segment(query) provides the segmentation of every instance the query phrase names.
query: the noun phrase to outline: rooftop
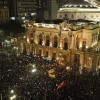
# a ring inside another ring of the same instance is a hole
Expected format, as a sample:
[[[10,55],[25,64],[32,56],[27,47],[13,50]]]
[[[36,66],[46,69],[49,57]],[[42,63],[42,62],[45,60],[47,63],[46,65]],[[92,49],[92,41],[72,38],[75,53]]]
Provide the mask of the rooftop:
[[[91,4],[90,3],[83,0],[68,0],[67,4],[63,5],[62,8],[97,8],[97,7]]]

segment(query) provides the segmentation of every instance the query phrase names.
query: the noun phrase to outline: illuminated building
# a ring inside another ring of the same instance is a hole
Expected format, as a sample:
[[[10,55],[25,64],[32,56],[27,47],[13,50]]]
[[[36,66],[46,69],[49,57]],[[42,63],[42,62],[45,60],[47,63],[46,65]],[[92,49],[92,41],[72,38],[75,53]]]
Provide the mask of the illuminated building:
[[[73,2],[69,1],[71,2],[64,5],[58,10],[57,17],[59,19],[64,19],[75,20],[79,19],[90,20],[100,21],[100,7],[96,5],[96,2],[95,4],[90,2],[86,0],[81,0],[81,4],[80,2]]]
[[[28,19],[30,15],[31,16],[35,14],[35,5],[36,1],[34,0],[18,0],[17,3],[17,7],[18,17],[23,17],[27,18],[28,16]]]
[[[84,66],[88,68],[91,68],[95,66],[100,64],[100,54],[94,53],[91,49],[92,47],[92,49],[100,43],[100,23],[93,22],[89,23],[78,23],[77,21],[77,24],[69,24],[65,22],[58,24],[53,24],[37,23],[33,23],[33,27],[32,24],[25,28],[27,28],[26,36],[23,39],[20,45],[20,51],[21,53],[25,51],[30,54],[31,53],[35,54],[33,55],[41,56],[48,59],[54,59],[59,61],[62,62],[62,61],[67,63],[74,64],[74,63],[78,65]],[[100,50],[100,47],[97,49]],[[94,60],[95,57],[95,62]]]

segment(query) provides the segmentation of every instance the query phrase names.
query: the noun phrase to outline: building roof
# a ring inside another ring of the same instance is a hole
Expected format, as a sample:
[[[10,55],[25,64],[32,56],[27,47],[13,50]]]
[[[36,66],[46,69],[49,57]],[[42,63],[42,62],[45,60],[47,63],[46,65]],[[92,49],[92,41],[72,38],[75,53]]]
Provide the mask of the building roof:
[[[97,7],[83,0],[68,0],[68,3],[62,6],[62,8],[97,8]]]

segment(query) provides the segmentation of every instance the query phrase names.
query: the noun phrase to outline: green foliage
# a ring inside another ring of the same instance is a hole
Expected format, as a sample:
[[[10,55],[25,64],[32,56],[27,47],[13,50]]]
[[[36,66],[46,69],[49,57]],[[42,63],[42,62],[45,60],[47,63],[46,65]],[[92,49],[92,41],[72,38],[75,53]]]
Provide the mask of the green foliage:
[[[0,29],[0,36],[1,38],[4,34],[4,30]]]

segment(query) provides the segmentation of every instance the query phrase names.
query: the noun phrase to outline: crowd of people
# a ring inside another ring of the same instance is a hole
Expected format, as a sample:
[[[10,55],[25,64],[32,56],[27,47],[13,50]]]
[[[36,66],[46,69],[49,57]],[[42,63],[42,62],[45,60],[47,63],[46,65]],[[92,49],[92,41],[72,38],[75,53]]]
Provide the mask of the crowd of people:
[[[62,67],[56,60],[50,60],[44,59],[44,58],[37,55],[18,54],[12,53],[7,54],[2,52],[1,54],[0,52],[0,74],[1,78],[0,87],[0,94],[2,94],[2,100],[9,100],[11,93],[9,92],[13,89],[16,95],[16,100],[100,100],[100,75],[98,74],[93,74],[93,72],[87,72],[87,74],[84,74],[84,73],[76,75],[74,70],[66,70],[66,67]],[[50,69],[54,69],[56,77],[54,78],[49,77],[48,72]],[[34,73],[32,72],[33,66],[34,65],[36,69],[36,70]],[[4,49],[0,50],[1,51]]]

